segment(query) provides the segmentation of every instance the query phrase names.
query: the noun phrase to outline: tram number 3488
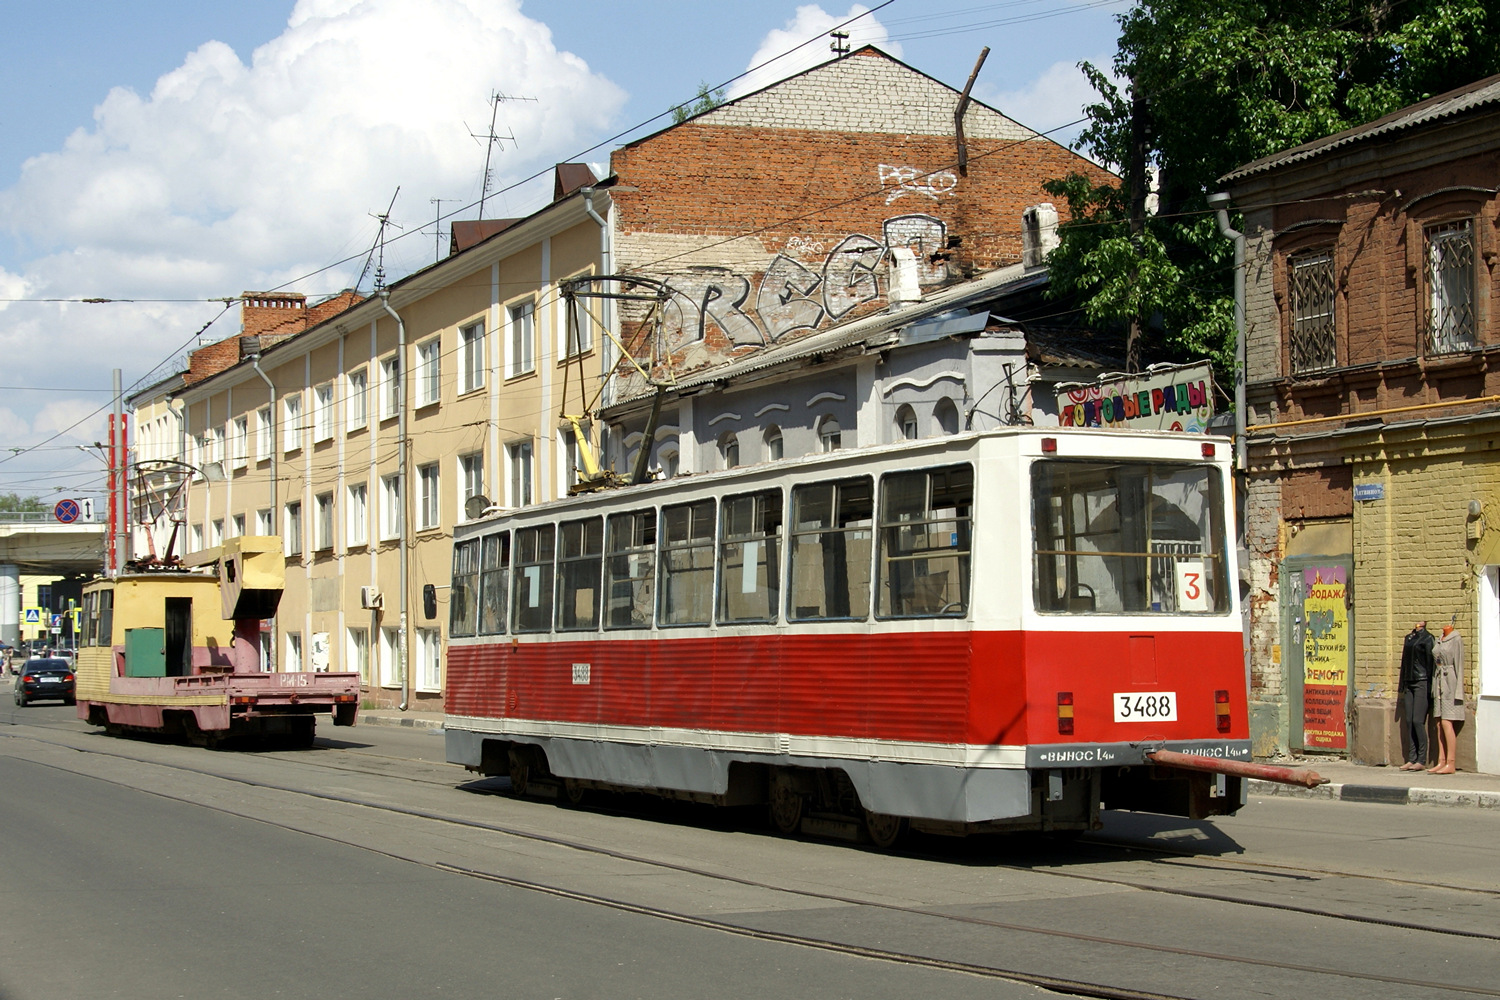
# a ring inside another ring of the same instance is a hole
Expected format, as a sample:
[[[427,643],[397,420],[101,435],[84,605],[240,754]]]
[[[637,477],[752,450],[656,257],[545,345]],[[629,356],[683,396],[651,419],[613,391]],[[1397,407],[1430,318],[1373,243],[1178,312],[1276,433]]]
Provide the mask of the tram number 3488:
[[[1114,694],[1114,722],[1176,721],[1177,717],[1176,692],[1131,692]]]

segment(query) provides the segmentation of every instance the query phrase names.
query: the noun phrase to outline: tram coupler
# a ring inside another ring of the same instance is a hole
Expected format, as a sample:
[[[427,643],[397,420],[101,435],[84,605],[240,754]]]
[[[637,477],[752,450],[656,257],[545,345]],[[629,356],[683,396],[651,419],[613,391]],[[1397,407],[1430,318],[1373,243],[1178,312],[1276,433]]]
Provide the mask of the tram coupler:
[[[1171,768],[1237,776],[1311,788],[1329,783],[1330,779],[1324,778],[1312,771],[1300,771],[1292,768],[1209,757],[1160,749],[1146,751],[1145,758],[1153,763]]]

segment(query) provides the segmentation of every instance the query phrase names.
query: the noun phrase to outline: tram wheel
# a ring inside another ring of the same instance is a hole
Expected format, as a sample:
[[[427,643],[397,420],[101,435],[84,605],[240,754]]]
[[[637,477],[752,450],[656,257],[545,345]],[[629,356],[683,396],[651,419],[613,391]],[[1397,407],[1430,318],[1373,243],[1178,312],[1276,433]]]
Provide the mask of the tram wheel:
[[[509,750],[508,761],[508,770],[512,793],[517,796],[524,796],[528,793],[530,767],[522,750],[513,747]]]
[[[572,778],[562,778],[561,783],[563,799],[568,805],[576,807],[582,805],[586,799],[588,790],[579,780]]]
[[[791,781],[777,773],[771,780],[769,814],[772,825],[779,833],[789,836],[797,834],[800,830],[805,800],[794,788]]]
[[[907,818],[869,811],[867,808],[864,812],[865,830],[871,842],[880,849],[890,849],[897,845],[904,837],[908,830]]]

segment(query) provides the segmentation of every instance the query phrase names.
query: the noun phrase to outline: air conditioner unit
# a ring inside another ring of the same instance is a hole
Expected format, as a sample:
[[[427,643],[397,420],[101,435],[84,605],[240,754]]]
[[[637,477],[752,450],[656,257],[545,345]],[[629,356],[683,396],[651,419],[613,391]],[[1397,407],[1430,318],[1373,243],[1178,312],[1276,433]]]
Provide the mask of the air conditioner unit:
[[[361,588],[361,608],[366,609],[379,609],[383,607],[383,595],[376,587],[365,586]]]

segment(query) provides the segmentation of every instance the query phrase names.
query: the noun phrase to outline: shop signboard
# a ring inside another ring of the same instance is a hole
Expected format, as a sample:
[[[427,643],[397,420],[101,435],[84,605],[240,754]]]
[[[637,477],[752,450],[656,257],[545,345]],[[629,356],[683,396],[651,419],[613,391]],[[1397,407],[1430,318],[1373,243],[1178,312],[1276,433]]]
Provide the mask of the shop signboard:
[[[1214,413],[1215,390],[1211,367],[1207,362],[1187,365],[1154,365],[1144,373],[1108,375],[1093,383],[1060,385],[1057,397],[1059,424],[1065,427],[1098,427],[1114,429],[1162,430],[1207,433]]]

